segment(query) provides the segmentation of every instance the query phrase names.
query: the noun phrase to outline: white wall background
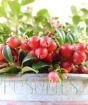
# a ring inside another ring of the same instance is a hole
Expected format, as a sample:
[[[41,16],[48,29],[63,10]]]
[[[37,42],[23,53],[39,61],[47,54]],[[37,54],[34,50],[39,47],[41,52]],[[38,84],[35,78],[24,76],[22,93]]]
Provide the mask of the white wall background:
[[[31,7],[33,7],[33,12],[35,15],[36,11],[37,11],[42,8],[47,8],[52,16],[56,16],[60,17],[60,21],[63,22],[70,20],[68,19],[68,15],[69,17],[71,15],[70,8],[71,5],[76,5],[78,8],[83,7],[87,7],[88,9],[88,0],[35,0],[35,2],[31,4]]]

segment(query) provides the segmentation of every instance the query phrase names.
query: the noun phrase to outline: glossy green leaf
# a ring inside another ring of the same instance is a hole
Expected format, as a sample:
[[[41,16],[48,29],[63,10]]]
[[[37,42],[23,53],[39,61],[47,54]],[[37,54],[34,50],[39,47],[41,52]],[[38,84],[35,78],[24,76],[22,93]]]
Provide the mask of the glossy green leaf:
[[[63,41],[65,41],[66,34],[65,33],[63,29],[59,28],[58,30],[59,32],[59,36],[60,34],[63,38]]]
[[[74,42],[75,41],[77,36],[76,33],[71,31],[70,33],[73,38]]]
[[[32,67],[33,68],[37,70],[41,70],[40,69],[50,66],[46,63],[41,61],[38,62],[33,64]]]
[[[36,56],[34,55],[28,55],[23,59],[22,64],[23,64],[28,61],[35,59],[36,59]]]
[[[64,43],[65,39],[65,34],[63,30],[61,29],[56,29],[56,30],[58,34],[58,38],[62,45]]]
[[[23,60],[27,54],[25,51],[20,51],[18,54],[18,61],[21,66]]]
[[[14,62],[11,52],[11,50],[7,44],[3,49],[2,52],[5,59],[10,62]]]
[[[69,43],[73,44],[74,42],[74,40],[70,33],[67,33],[67,38]]]
[[[18,72],[16,67],[6,67],[1,69],[0,70],[0,74],[6,73],[5,74],[7,73],[12,74],[14,74]]]
[[[29,71],[33,71],[37,73],[38,73],[38,70],[33,69],[32,67],[26,66],[22,68],[21,72],[22,74]]]

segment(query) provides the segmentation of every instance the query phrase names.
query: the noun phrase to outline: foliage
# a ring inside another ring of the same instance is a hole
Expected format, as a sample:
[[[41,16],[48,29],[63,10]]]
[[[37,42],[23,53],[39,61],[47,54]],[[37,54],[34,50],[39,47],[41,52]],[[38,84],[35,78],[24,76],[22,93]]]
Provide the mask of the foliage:
[[[80,9],[73,5],[71,7],[71,11],[72,15],[70,17],[71,22],[70,20],[70,22],[66,22],[64,28],[66,29],[64,30],[69,30],[74,31],[77,35],[77,42],[81,42],[86,44],[87,46],[88,44],[88,9],[86,8],[80,8]]]

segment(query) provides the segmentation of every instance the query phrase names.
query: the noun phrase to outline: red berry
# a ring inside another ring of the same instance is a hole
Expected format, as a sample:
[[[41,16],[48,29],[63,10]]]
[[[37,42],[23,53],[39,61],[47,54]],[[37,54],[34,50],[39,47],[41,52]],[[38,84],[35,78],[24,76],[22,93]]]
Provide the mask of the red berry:
[[[63,44],[60,48],[60,55],[61,55],[66,58],[71,58],[73,54],[73,49],[72,45],[68,44]]]
[[[87,49],[86,48],[85,44],[81,43],[76,44],[74,45],[74,49],[75,51],[79,51],[83,52]]]
[[[86,54],[84,52],[76,51],[78,52],[74,52],[72,60],[74,64],[79,64],[86,60]]]
[[[35,50],[30,50],[28,54],[29,55],[35,55]]]
[[[54,83],[58,82],[59,78],[59,76],[57,72],[51,71],[53,72],[49,72],[48,76],[48,80],[52,83]]]
[[[29,47],[33,49],[40,47],[39,46],[39,40],[38,36],[33,36],[29,38],[28,43]]]
[[[45,59],[47,62],[52,62],[52,56],[53,58],[52,53],[49,53]]]
[[[45,48],[40,48],[42,47],[38,48],[35,50],[35,54],[39,59],[43,59],[47,57],[48,53],[48,50]]]
[[[20,43],[19,43],[18,39],[14,36],[12,36],[8,38],[6,42],[6,43],[10,48],[14,48],[18,47]]]
[[[84,73],[84,74],[88,73],[88,71],[87,67],[83,66],[84,65],[79,65],[78,69],[79,73]]]
[[[15,62],[17,62],[18,58],[18,49],[11,49],[11,52]]]
[[[88,51],[85,51],[86,56],[86,60],[88,60]]]
[[[3,55],[2,52],[3,49],[5,45],[1,43],[0,46],[0,60],[1,62],[5,60]]]
[[[49,52],[55,51],[57,47],[56,41],[55,43],[52,39],[51,41],[51,44],[49,48],[48,47]]]
[[[68,71],[69,73],[71,71],[71,67],[72,63],[70,60],[65,60],[61,62],[61,67]]]
[[[2,50],[0,50],[0,60],[1,62],[5,60],[3,54],[2,55]]]
[[[42,37],[40,40],[40,46],[43,47],[50,47],[52,42],[50,38],[48,37]]]
[[[30,50],[29,46],[28,45],[28,40],[25,40],[21,41],[21,49],[24,50]]]

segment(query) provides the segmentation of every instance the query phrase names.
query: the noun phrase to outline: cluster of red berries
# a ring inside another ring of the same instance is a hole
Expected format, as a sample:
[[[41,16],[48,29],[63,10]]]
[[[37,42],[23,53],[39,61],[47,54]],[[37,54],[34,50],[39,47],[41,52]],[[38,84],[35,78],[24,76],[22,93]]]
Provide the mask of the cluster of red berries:
[[[66,74],[70,72],[75,73],[88,73],[88,68],[82,64],[87,60],[88,60],[88,51],[87,53],[85,44],[81,43],[79,43],[77,44],[72,45],[68,44],[63,44],[60,48],[56,50],[56,58],[57,56],[60,63],[60,67],[64,69],[64,71]],[[59,76],[57,72],[53,71],[48,74],[48,78],[51,83],[55,83],[59,80]]]
[[[21,42],[21,49],[26,50],[28,50],[28,54],[32,54],[36,55],[38,59],[43,59],[49,62],[52,62],[52,57],[53,51],[55,51],[57,47],[57,45],[55,41],[50,38],[45,36],[45,37],[38,38],[40,37],[37,36],[33,36],[28,39]]]
[[[1,43],[0,46],[0,62],[4,62],[5,60],[4,56],[3,55],[3,51],[2,51],[5,46],[8,45],[10,47],[11,51],[13,57],[15,62],[18,62],[18,54],[20,49],[24,51],[27,51],[29,56],[30,55],[32,54],[35,55],[37,58],[37,60],[43,60],[47,62],[52,62],[55,55],[57,59],[58,57],[58,59],[57,63],[59,64],[60,62],[60,67],[64,69],[65,73],[73,72],[74,73],[88,73],[88,70],[86,66],[84,66],[84,63],[87,59],[88,61],[88,52],[87,52],[85,44],[81,43],[73,44],[74,45],[68,44],[66,43],[60,46],[60,47],[59,49],[55,41],[50,38],[51,37],[46,36],[40,37],[36,36],[32,36],[28,39],[25,39],[21,36],[17,38],[14,36],[10,36],[6,41],[6,43],[4,44]],[[59,77],[58,73],[53,71],[48,74],[48,77],[51,82],[55,82],[58,81]],[[21,42],[20,40],[21,38]]]
[[[7,45],[11,48],[11,52],[15,62],[16,60],[17,62],[19,49],[21,49],[27,51],[28,51],[28,55],[33,54],[39,59],[42,59],[47,61],[48,62],[52,62],[52,57],[53,51],[55,51],[57,47],[57,45],[55,41],[50,38],[45,36],[45,37],[38,38],[40,37],[36,36],[32,36],[28,39],[23,39],[22,41],[18,41],[20,40],[18,39],[14,36],[9,37],[6,41],[6,45]],[[0,61],[4,61],[4,58],[2,52],[3,47],[4,49],[5,44],[0,44]]]
[[[58,56],[59,58],[60,61],[61,59],[60,65],[63,69],[64,68],[65,71],[67,72],[82,73],[88,73],[88,71],[87,66],[86,68],[83,64],[85,61],[86,60],[88,59],[88,53],[87,53],[85,44],[81,43],[79,43],[77,44],[72,45],[68,44],[64,44],[60,47]]]

